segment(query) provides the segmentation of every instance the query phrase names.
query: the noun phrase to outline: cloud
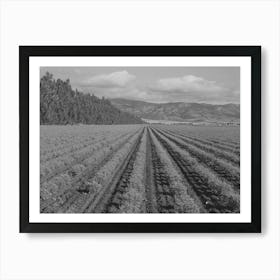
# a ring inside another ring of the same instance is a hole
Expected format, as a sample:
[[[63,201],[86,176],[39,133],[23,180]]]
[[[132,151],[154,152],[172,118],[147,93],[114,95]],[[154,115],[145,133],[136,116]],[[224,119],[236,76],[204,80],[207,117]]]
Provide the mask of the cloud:
[[[191,75],[186,76],[180,77],[168,78],[160,79],[153,84],[148,87],[149,95],[149,99],[154,102],[202,102],[215,104],[230,103],[239,103],[239,90],[232,90],[219,84],[215,81],[210,81],[203,78]]]
[[[126,71],[117,71],[119,72],[114,72],[109,74],[95,75],[97,76],[90,77],[80,83],[81,86],[93,87],[102,88],[113,88],[118,87],[120,88],[125,87],[131,82],[135,79],[135,76],[130,74]]]
[[[155,85],[150,88],[151,90],[156,91],[175,92],[180,93],[180,92],[184,93],[195,92],[201,93],[202,92],[219,92],[224,91],[227,89],[219,85],[214,81],[209,81],[200,77],[195,76],[191,75],[187,75],[187,76],[171,78],[167,78],[158,80]]]
[[[77,88],[82,91],[92,93],[99,97],[114,98],[123,98],[157,103],[178,102],[185,102],[217,104],[234,103],[239,103],[240,94],[239,89],[230,89],[215,81],[210,81],[201,77],[190,75],[179,77],[162,78],[154,81],[149,84],[140,84],[135,82],[136,77],[126,71],[120,71],[112,73],[92,76],[87,78],[79,84],[77,84]]]
[[[87,91],[90,92],[99,97],[112,98],[123,98],[137,100],[147,100],[149,97],[146,91],[145,91],[134,86],[130,86],[132,87],[126,87],[120,88],[122,87],[100,88],[87,88]]]

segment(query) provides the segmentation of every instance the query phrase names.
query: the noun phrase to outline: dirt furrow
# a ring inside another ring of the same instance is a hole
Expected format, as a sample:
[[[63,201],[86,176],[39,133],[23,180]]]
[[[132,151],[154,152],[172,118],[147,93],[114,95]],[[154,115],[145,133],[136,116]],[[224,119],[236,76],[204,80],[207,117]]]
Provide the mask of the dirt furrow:
[[[150,129],[148,129],[148,135],[150,146],[151,163],[152,165],[150,169],[152,172],[152,181],[153,185],[152,188],[153,192],[153,196],[152,202],[156,201],[156,205],[154,205],[156,212],[163,213],[175,213],[174,204],[175,204],[174,193],[171,187],[170,180],[158,155],[156,151],[156,147],[151,138],[150,132],[151,133]]]
[[[146,189],[145,187],[146,195],[146,209],[147,213],[157,213],[156,200],[156,196],[154,182],[153,173],[152,166],[153,168],[151,145],[151,138],[149,128],[148,130],[147,136],[146,155]]]

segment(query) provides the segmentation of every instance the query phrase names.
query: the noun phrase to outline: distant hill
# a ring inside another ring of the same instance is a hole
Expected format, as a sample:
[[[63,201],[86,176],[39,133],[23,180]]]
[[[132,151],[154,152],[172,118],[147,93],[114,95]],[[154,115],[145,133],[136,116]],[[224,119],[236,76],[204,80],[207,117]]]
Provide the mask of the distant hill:
[[[40,124],[75,124],[79,123],[86,124],[133,124],[144,123],[140,118],[128,112],[124,112],[112,105],[110,101],[104,98],[100,99],[92,94],[85,94],[76,90],[73,90],[69,80],[63,81],[60,79],[55,80],[50,73],[46,73],[46,75],[41,78],[40,83]]]
[[[185,122],[240,122],[240,104],[234,104],[216,105],[201,103],[185,103],[181,102],[169,103],[163,103],[159,104],[118,98],[119,99],[112,99],[110,100],[112,104],[121,110],[127,112],[136,116],[143,119],[158,120],[163,120]]]

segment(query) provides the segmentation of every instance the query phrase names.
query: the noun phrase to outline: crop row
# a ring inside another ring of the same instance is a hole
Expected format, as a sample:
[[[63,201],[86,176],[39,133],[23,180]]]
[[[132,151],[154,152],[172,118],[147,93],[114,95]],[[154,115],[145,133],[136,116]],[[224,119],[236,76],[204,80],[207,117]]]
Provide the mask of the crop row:
[[[224,160],[216,158],[215,156],[195,147],[185,143],[185,142],[175,137],[168,135],[161,130],[156,129],[158,130],[156,131],[174,143],[183,150],[187,151],[191,156],[197,159],[197,161],[206,166],[212,169],[213,172],[224,180],[233,185],[237,188],[239,188],[240,180],[240,172],[238,167],[235,167]]]
[[[174,193],[174,197],[175,203],[174,208],[175,212],[180,213],[196,213],[201,211],[194,200],[191,195],[191,190],[189,184],[183,178],[179,172],[174,165],[168,154],[154,134],[155,133],[151,132],[151,139],[155,146],[156,151],[160,159],[160,161],[163,165],[164,173],[168,174],[169,182],[170,187]]]
[[[176,133],[177,135],[185,137],[194,141],[197,143],[203,144],[216,149],[227,152],[235,154],[237,156],[239,156],[240,152],[239,146],[234,146],[228,145],[212,139],[211,141],[201,137],[196,136],[196,137],[191,136],[186,132],[182,131],[178,131],[173,129],[168,128],[167,131]]]
[[[202,144],[197,139],[193,140],[185,136],[182,136],[179,134],[172,133],[168,131],[165,130],[163,131],[170,135],[178,138],[183,140],[183,141],[191,146],[193,146],[202,150],[210,154],[212,154],[216,157],[222,159],[223,159],[236,166],[239,166],[240,164],[240,158],[236,154],[230,153],[226,151],[221,150],[213,146],[205,144],[206,143]]]
[[[40,159],[41,164],[44,165],[48,162],[50,161],[59,160],[64,157],[75,156],[75,153],[87,148],[93,147],[93,149],[98,149],[102,147],[108,140],[123,137],[131,133],[131,132],[123,134],[119,134],[116,130],[115,132],[110,134],[111,135],[104,136],[103,134],[102,138],[99,134],[99,136],[91,137],[86,139],[82,139],[80,142],[65,146],[53,149],[53,151],[41,156]]]
[[[124,213],[146,213],[146,208],[145,175],[146,146],[147,140],[147,129],[145,129],[141,140],[139,148],[136,154],[136,158],[131,172],[129,180],[125,179],[127,181],[123,183],[125,190],[123,194],[123,201],[119,209],[117,209],[117,212]]]
[[[61,197],[64,193],[66,191],[70,189],[77,189],[81,186],[88,185],[88,188],[92,186],[86,182],[87,178],[97,174],[102,178],[102,174],[98,173],[101,167],[107,164],[112,163],[112,159],[117,152],[124,146],[126,146],[138,136],[139,132],[137,132],[128,137],[122,138],[115,141],[109,145],[105,146],[101,149],[96,151],[87,158],[80,163],[71,166],[70,168],[46,181],[41,184],[41,197],[42,205],[47,205],[51,203],[54,198]]]
[[[122,141],[122,139],[126,139],[131,135],[121,135],[114,138],[108,138],[101,142],[94,143],[79,150],[77,150],[62,157],[52,159],[46,162],[41,163],[40,173],[41,183],[46,181],[50,179],[56,175],[61,173],[74,166],[75,166],[79,169],[78,165],[89,158],[97,151],[97,152],[103,149],[103,147],[108,147],[113,144],[119,140]],[[77,172],[74,168],[71,172]]]
[[[98,167],[95,173],[90,173],[85,175],[83,181],[79,184],[77,189],[80,193],[78,198],[65,212],[71,213],[88,212],[100,212],[96,208],[98,202],[99,204],[100,199],[104,199],[104,196],[108,188],[112,187],[110,184],[118,169],[126,158],[140,136],[141,130],[138,133],[134,135],[110,157],[110,160],[108,160]]]
[[[239,212],[239,203],[240,197],[238,191],[235,190],[232,185],[229,184],[220,178],[210,169],[203,165],[195,158],[190,155],[187,151],[180,148],[173,142],[161,134],[157,131],[154,131],[156,137],[163,146],[167,152],[180,169],[183,175],[188,182],[194,190],[206,209],[211,212]]]
[[[189,137],[194,137],[194,138],[220,145],[232,149],[239,149],[240,127],[231,127],[199,126],[182,126],[184,125],[176,126],[177,125],[171,126],[160,126],[159,124],[158,128],[168,129],[173,132],[183,134]]]
[[[223,139],[221,133],[213,141],[207,140],[206,134],[201,130],[197,131],[193,128],[181,129],[170,126],[154,126],[146,127],[128,126],[118,130],[113,126],[111,134],[106,126],[105,132],[100,128],[88,132],[83,128],[77,128],[74,133],[66,131],[59,132],[55,127],[54,137],[48,143],[41,160],[41,182],[40,187],[41,205],[41,212],[52,213],[177,213],[201,213],[205,212],[222,213],[240,212],[240,182],[239,157],[236,149],[229,147],[234,145],[219,144]],[[62,145],[58,145],[56,150],[53,144],[59,142],[59,137],[64,140]],[[82,130],[82,136],[77,132]],[[71,136],[67,141],[67,134]],[[80,143],[77,139],[82,139]]]
[[[137,130],[137,127],[129,126],[91,126],[71,126],[67,127],[55,126],[41,126],[40,137],[41,146],[40,149],[41,163],[47,160],[53,156],[60,155],[65,149],[65,154],[68,150],[70,151],[77,146],[82,145],[81,147],[89,143],[97,142],[101,140],[105,140],[107,138],[113,138],[118,135],[123,135]]]
[[[106,212],[108,204],[111,195],[114,191],[116,187],[114,186],[121,186],[123,179],[127,183],[128,178],[131,174],[134,164],[135,156],[131,163],[131,157],[135,154],[134,150],[138,151],[140,141],[142,137],[143,133],[143,129],[140,129],[137,134],[133,136],[130,140],[115,153],[111,159],[104,164],[92,178],[88,179],[88,183],[99,184],[101,187],[101,191],[95,195],[92,200],[93,203],[88,203],[83,209],[83,211],[90,212]],[[129,176],[122,177],[123,172],[129,172]]]

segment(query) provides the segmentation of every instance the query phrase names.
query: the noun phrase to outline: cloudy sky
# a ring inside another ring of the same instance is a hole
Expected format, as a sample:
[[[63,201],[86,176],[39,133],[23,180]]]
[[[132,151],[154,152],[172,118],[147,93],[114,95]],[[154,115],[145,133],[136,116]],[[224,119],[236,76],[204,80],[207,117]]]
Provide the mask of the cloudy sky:
[[[239,103],[240,97],[240,71],[239,67],[41,67],[40,72],[42,77],[47,71],[52,73],[55,79],[59,78],[64,80],[69,78],[72,87],[77,89],[86,93],[92,93],[99,97],[114,98],[122,98],[138,100],[157,103],[176,102],[194,102],[216,104],[235,103]]]

